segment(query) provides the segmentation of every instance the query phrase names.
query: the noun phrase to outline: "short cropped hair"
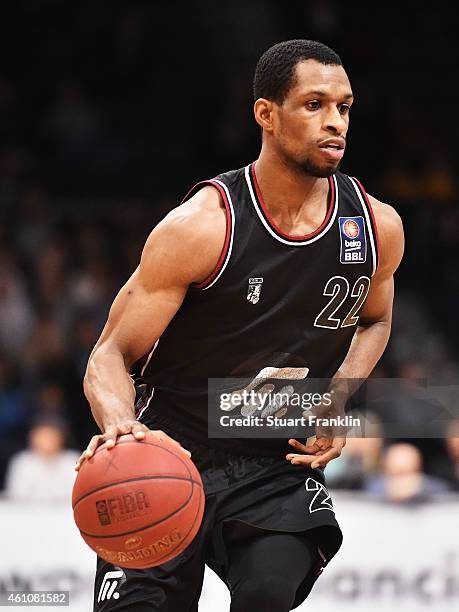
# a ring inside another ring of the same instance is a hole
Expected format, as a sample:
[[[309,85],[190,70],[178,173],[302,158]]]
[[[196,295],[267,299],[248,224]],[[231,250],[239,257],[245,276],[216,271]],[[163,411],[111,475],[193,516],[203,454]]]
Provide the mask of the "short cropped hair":
[[[254,99],[263,98],[273,101],[278,104],[282,104],[295,81],[295,68],[299,62],[311,59],[325,65],[342,65],[342,61],[337,53],[322,43],[310,40],[294,39],[276,44],[263,53],[257,64],[254,77],[253,87]]]

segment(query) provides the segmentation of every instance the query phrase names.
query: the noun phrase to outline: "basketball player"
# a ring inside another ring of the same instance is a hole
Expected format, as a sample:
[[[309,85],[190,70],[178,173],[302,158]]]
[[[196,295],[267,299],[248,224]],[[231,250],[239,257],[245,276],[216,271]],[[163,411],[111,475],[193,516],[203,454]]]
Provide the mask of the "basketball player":
[[[403,255],[403,225],[394,209],[366,194],[359,181],[337,171],[345,150],[353,92],[339,56],[321,43],[304,40],[282,42],[267,50],[258,62],[254,79],[255,119],[262,129],[262,148],[257,162],[197,184],[187,195],[184,202],[164,218],[148,237],[139,266],[113,302],[106,326],[89,359],[84,386],[95,419],[102,433],[91,440],[77,467],[104,442],[113,448],[119,435],[131,432],[140,440],[150,428],[158,438],[172,437],[181,453],[190,453],[202,476],[206,495],[206,507],[202,527],[192,544],[174,560],[148,570],[123,570],[98,559],[94,610],[196,612],[206,563],[225,581],[231,593],[231,612],[263,611],[282,612],[293,609],[306,598],[320,572],[340,547],[342,537],[324,481],[323,467],[341,453],[345,437],[319,435],[313,445],[294,439],[248,440],[208,438],[207,426],[207,379],[234,376],[262,376],[262,372],[305,371],[310,377],[331,379],[329,390],[336,415],[343,409],[342,380],[367,378],[384,351],[390,334],[394,273]],[[137,402],[133,377],[145,394]],[[109,578],[117,581],[116,588],[103,588]]]

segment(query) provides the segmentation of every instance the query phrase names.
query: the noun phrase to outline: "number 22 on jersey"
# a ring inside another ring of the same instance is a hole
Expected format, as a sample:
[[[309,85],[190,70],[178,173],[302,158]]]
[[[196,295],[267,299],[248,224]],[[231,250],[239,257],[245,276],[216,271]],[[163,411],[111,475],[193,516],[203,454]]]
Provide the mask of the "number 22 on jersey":
[[[355,282],[351,290],[348,280],[344,277],[340,276],[334,276],[327,281],[323,293],[323,295],[331,298],[316,318],[313,324],[317,327],[331,329],[335,329],[349,327],[356,325],[359,319],[358,313],[368,294],[370,286],[370,278],[363,276],[359,277]],[[355,300],[347,315],[342,319],[335,316],[338,311],[349,295]]]

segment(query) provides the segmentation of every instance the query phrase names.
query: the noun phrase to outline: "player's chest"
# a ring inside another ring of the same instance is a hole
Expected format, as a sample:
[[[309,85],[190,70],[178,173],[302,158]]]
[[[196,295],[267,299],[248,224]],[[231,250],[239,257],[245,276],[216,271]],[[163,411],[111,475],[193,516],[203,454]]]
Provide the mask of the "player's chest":
[[[274,248],[268,241],[261,241],[252,248],[245,248],[243,256],[235,258],[216,288],[214,296],[233,317],[239,317],[242,324],[257,318],[262,318],[268,323],[274,316],[277,322],[284,317],[293,317],[300,322],[331,329],[357,324],[358,315],[368,294],[371,283],[372,266],[366,252],[366,245],[350,237],[346,245],[338,230],[316,243],[301,247]]]

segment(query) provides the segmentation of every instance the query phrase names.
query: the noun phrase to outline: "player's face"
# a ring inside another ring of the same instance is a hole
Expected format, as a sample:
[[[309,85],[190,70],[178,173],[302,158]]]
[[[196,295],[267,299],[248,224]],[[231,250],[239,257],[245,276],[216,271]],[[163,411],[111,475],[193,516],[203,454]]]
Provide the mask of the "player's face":
[[[324,65],[312,60],[299,62],[296,67],[296,81],[288,93],[282,105],[273,104],[272,115],[272,133],[278,152],[285,161],[311,176],[324,177],[332,175],[336,170],[344,153],[349,122],[349,110],[353,100],[351,87],[345,71],[341,66]]]

